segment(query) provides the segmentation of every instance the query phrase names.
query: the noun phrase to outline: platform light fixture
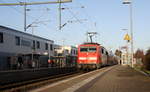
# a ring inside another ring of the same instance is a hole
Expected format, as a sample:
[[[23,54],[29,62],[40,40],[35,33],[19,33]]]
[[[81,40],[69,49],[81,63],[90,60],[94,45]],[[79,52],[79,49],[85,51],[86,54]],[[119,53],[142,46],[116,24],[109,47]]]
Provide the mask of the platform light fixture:
[[[129,22],[130,20],[130,28],[131,42],[131,67],[133,67],[134,58],[133,57],[134,52],[133,41],[133,18],[132,5],[132,1],[130,0],[124,0],[123,3],[124,4],[128,4],[129,6],[130,18]]]

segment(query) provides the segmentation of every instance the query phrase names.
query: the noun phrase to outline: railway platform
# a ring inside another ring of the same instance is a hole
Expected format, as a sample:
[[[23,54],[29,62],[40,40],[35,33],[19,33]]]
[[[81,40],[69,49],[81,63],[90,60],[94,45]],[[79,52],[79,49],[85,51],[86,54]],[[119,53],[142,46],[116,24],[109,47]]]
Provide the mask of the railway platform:
[[[19,70],[3,71],[0,72],[0,92],[3,90],[9,89],[13,89],[18,87],[18,86],[30,84],[37,81],[42,80],[44,80],[44,78],[49,78],[47,77],[51,78],[49,77],[53,78],[54,76],[58,76],[60,75],[72,73],[76,71],[76,68],[72,67],[52,67],[50,68],[45,68],[31,69]]]
[[[87,73],[64,80],[48,85],[41,88],[36,89],[34,90],[29,91],[31,92],[150,92],[150,77],[146,76],[143,74],[127,66],[124,66],[117,65],[110,67],[106,67],[98,70]]]

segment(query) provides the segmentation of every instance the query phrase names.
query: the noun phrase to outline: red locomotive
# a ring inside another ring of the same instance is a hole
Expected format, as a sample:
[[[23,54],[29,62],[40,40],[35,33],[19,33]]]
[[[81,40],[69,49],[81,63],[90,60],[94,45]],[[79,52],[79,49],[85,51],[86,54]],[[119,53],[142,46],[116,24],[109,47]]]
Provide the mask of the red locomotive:
[[[88,69],[86,68],[91,69],[96,69],[100,68],[100,67],[108,64],[108,53],[105,48],[100,45],[101,44],[95,43],[85,43],[78,46],[78,56],[77,61],[79,70],[80,69]]]

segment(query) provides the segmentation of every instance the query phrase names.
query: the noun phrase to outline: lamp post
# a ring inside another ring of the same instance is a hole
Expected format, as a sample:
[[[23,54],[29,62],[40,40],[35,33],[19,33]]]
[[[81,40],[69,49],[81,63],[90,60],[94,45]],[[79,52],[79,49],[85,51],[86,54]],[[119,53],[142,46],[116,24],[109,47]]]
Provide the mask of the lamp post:
[[[128,4],[129,6],[130,11],[129,9],[130,15],[130,28],[131,42],[131,67],[133,67],[133,61],[134,63],[133,56],[134,52],[133,43],[133,20],[132,16],[133,18],[132,13],[132,1],[130,0],[124,0],[123,3],[124,4]]]
[[[30,28],[31,26],[32,28],[32,39],[34,42],[33,38],[34,40],[34,27],[38,27],[38,26],[31,24],[27,26],[26,29]],[[32,54],[31,59],[33,63],[34,58],[34,54],[33,56],[35,49],[34,44],[33,42],[32,50]]]
[[[26,3],[25,1],[24,8],[24,31],[26,31],[26,21],[27,23],[26,18],[27,13],[26,10]]]

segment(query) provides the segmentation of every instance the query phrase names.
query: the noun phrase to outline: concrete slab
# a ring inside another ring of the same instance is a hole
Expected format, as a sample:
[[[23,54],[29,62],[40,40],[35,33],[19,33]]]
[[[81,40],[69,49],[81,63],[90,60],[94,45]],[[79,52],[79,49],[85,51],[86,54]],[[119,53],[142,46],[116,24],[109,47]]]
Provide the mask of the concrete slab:
[[[143,74],[129,67],[125,66],[117,66],[117,67],[106,73],[102,76],[85,85],[79,89],[74,92],[150,92],[150,77],[146,76]]]
[[[54,83],[38,89],[30,91],[31,92],[73,92],[77,90],[78,89],[91,81],[97,77],[110,70],[112,70],[110,69],[114,67],[106,67],[108,68],[104,68],[97,70],[87,73],[71,78],[61,81]]]

